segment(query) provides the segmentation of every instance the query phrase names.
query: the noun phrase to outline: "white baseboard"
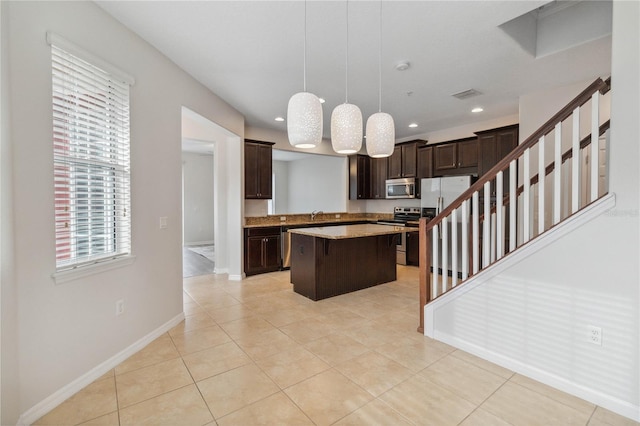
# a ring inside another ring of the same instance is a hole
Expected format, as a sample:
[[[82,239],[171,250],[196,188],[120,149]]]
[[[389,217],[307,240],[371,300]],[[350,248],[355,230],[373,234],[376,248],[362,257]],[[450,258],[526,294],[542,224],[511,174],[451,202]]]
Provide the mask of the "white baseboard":
[[[232,281],[242,281],[245,276],[244,274],[231,274],[233,275],[229,275],[229,280]]]
[[[511,358],[458,338],[447,333],[436,331],[434,338],[445,343],[520,374],[577,397],[585,400],[640,423],[640,406],[616,398],[599,391],[570,381],[564,378],[531,366],[521,361]]]
[[[78,392],[96,380],[128,358],[142,349],[154,340],[184,320],[184,312],[181,313],[115,355],[66,385],[29,409],[21,415],[18,421],[18,426],[26,425],[30,425]]]

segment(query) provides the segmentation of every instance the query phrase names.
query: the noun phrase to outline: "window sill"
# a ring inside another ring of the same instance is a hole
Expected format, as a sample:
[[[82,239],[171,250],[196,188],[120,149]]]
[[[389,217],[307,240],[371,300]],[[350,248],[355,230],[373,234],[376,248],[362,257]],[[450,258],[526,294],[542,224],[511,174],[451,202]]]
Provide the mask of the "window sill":
[[[110,270],[126,266],[132,264],[137,257],[133,255],[129,255],[92,264],[78,267],[74,269],[56,272],[51,275],[55,283],[56,284],[61,284]]]

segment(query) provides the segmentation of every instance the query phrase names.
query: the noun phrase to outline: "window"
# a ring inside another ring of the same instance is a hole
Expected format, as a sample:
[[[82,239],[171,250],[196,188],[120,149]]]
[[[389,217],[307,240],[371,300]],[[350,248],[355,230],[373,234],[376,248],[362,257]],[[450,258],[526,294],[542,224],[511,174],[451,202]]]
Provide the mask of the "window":
[[[52,50],[52,80],[55,221],[56,270],[60,272],[129,255],[131,251],[129,118],[129,82],[89,60],[69,52],[68,43],[48,34]]]

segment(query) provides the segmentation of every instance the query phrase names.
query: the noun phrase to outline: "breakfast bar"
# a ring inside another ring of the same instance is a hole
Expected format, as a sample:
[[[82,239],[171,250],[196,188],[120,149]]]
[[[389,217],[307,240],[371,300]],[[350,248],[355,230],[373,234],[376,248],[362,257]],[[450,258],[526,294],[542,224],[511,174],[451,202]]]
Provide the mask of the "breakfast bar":
[[[396,280],[396,244],[401,233],[410,231],[410,228],[389,225],[369,224],[359,224],[311,228],[291,229],[291,280],[294,291],[315,301],[343,294]]]

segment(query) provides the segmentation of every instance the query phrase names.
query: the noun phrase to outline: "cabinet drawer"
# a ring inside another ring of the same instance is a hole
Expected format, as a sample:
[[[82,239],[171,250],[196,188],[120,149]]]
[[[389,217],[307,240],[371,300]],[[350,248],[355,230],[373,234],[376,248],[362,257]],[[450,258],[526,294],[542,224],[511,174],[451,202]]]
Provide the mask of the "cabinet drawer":
[[[279,236],[281,231],[281,227],[261,227],[257,228],[246,228],[246,234],[248,237],[263,236]]]

